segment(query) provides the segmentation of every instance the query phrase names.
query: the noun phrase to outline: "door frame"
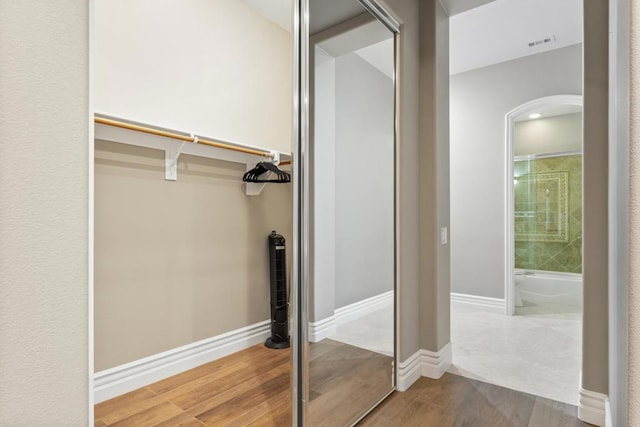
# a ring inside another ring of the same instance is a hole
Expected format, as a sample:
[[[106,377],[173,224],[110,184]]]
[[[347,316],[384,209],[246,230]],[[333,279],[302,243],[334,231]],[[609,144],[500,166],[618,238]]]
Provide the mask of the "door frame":
[[[608,186],[609,196],[609,323],[609,400],[605,405],[606,420],[611,426],[628,425],[628,275],[629,259],[628,255],[629,241],[628,235],[629,225],[629,160],[630,136],[630,0],[609,0],[609,182]]]
[[[505,298],[505,315],[512,316],[515,312],[515,275],[514,272],[515,266],[514,217],[514,195],[513,164],[514,158],[513,141],[516,117],[536,109],[553,105],[568,105],[583,106],[583,99],[582,95],[562,94],[538,98],[525,103],[508,112],[505,117],[505,161],[506,165],[505,220],[505,269],[504,276]]]

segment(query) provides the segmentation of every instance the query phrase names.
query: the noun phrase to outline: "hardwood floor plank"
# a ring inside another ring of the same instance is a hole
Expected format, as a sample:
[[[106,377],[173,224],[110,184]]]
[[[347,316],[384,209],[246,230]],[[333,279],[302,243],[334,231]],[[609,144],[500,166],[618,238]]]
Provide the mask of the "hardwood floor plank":
[[[130,426],[141,427],[148,427],[155,426],[161,422],[181,413],[182,413],[182,410],[169,402],[164,402],[160,404],[147,409],[129,417],[112,424],[109,426],[118,427]]]
[[[185,421],[174,424],[174,426],[187,427],[203,427],[206,425],[199,420],[195,418],[193,418]]]
[[[443,407],[453,409],[463,405],[467,397],[467,393],[470,388],[470,379],[446,373],[438,380],[423,377],[409,389],[412,390],[416,387],[417,396],[424,401],[434,403]]]
[[[102,421],[108,424],[117,418],[117,413],[127,407],[132,406],[156,397],[156,394],[146,388],[141,388],[125,394],[95,405],[94,408],[94,415],[95,419],[103,419]]]
[[[402,415],[407,411],[409,407],[417,398],[416,393],[402,392],[395,392],[390,396],[370,415],[362,422],[362,425],[369,426],[388,426],[398,422]]]
[[[462,426],[467,425],[472,425],[480,427],[527,427],[529,419],[533,406],[533,401],[529,407],[524,403],[519,409],[513,400],[514,408],[504,404],[504,400],[512,397],[511,393],[520,394],[516,392],[492,385],[488,388],[483,383],[465,378],[455,377],[455,379],[450,378],[444,383],[455,387],[455,395],[451,394],[445,400],[445,413],[440,421],[442,425]],[[497,408],[493,402],[499,402],[503,407]],[[492,395],[487,397],[488,390]],[[525,400],[527,395],[521,394]],[[420,397],[425,402],[429,402]],[[513,398],[517,400],[518,396]]]
[[[405,411],[400,417],[395,419],[395,424],[408,427],[443,427],[442,420],[447,409],[433,403],[421,401],[420,399],[414,399],[408,406]]]
[[[528,427],[579,427],[590,426],[590,424],[585,423],[577,419],[577,408],[567,404],[550,400],[545,398],[537,397],[536,402],[533,409]]]
[[[216,407],[234,398],[238,395],[257,389],[264,383],[283,374],[289,375],[290,367],[285,363],[274,361],[273,366],[269,365],[264,372],[257,374],[254,370],[237,378],[229,378],[226,382],[220,381],[211,383],[170,399],[175,404],[184,410],[200,407],[204,404],[209,406],[208,410]],[[198,414],[204,412],[199,410]]]
[[[122,420],[166,402],[164,399],[147,390],[151,395],[145,399],[129,401],[125,399],[122,399],[120,404],[115,407],[112,411],[102,413],[100,417],[108,426],[112,425]],[[119,399],[128,395],[118,396]]]
[[[96,427],[119,426],[175,426],[200,427],[207,425],[236,427],[249,426],[289,427],[290,423],[290,352],[267,349],[259,345],[94,406]],[[359,424],[368,427],[406,426],[531,427],[583,427],[589,425],[577,420],[577,408],[571,406],[455,375],[445,374],[439,381],[422,377],[406,393],[395,392]],[[376,387],[390,379],[389,357],[330,340],[312,345],[314,361],[311,382],[309,410],[311,425],[322,427],[340,427],[354,420],[369,404],[385,393]]]
[[[505,425],[510,426],[528,426],[529,421],[536,401],[536,397],[528,394],[478,381],[472,383],[474,387],[483,398],[482,403],[491,408],[493,408],[501,414],[505,420]]]
[[[310,364],[309,381],[310,391],[319,394],[332,390],[337,382],[348,380],[348,377],[359,378],[363,381],[367,382],[373,387],[378,387],[384,390],[390,390],[392,382],[392,357],[342,344],[343,349],[317,358]],[[320,345],[331,340],[323,340]]]
[[[344,425],[349,425],[368,409],[370,404],[383,396],[378,391],[370,389],[369,385],[357,378],[338,383],[335,388],[328,393],[323,394],[308,404],[309,418],[310,425],[324,427],[332,427]]]
[[[176,415],[157,424],[155,427],[172,427],[177,425],[181,425],[189,423],[194,423],[193,426],[204,426],[205,424],[194,416],[193,413],[189,412],[182,411],[182,412]],[[196,420],[197,424],[193,421]]]
[[[436,404],[446,409],[443,423],[447,422],[454,423],[454,419],[463,418],[465,413],[473,411],[479,423],[489,423],[482,425],[507,426],[527,426],[535,401],[535,397],[523,393],[492,385],[479,381],[447,373],[439,380],[426,379],[419,381],[417,392],[420,401]]]
[[[216,426],[221,424],[228,420],[232,420],[237,418],[254,407],[266,401],[268,397],[289,390],[290,385],[289,378],[289,373],[285,372],[274,378],[262,383],[255,389],[250,389],[245,393],[238,395],[232,399],[224,402],[225,403],[196,416],[201,421],[210,426]]]
[[[240,352],[235,353],[197,367],[182,373],[157,382],[146,387],[158,394],[162,394],[186,384],[200,379],[206,377],[214,378],[217,372],[223,370],[233,370],[235,365],[241,364],[244,367],[249,366],[259,360],[272,354],[273,350],[265,347],[261,343]],[[285,351],[290,358],[289,352]]]
[[[247,425],[249,427],[287,427],[291,426],[291,411],[290,402],[275,408],[271,413],[266,416],[256,420]]]
[[[178,400],[192,395],[192,404],[197,403],[209,395],[206,391],[213,388],[210,394],[220,393],[236,384],[254,376],[252,367],[248,366],[244,361],[240,363],[224,367],[219,370],[204,377],[195,379],[190,382],[184,383],[159,395],[165,400]],[[193,396],[204,396],[201,398],[197,398],[193,399]],[[178,405],[185,409],[182,405]]]
[[[225,364],[214,369],[209,369],[207,375],[200,375],[192,376],[190,371],[166,379],[174,381],[168,381],[160,387],[152,389],[158,395],[163,396],[167,399],[178,395],[183,394],[195,389],[217,381],[226,381],[224,379],[240,372],[244,372],[251,367],[247,362],[242,361],[232,364]],[[187,381],[183,378],[176,378],[188,373],[188,377],[194,377]],[[155,385],[153,383],[149,388]]]
[[[286,387],[286,389],[275,395],[267,398],[265,401],[255,406],[248,411],[237,417],[229,421],[225,421],[219,425],[227,427],[245,426],[262,420],[262,422],[267,423],[269,419],[272,419],[272,415],[276,409],[280,409],[284,404],[286,410],[290,412],[291,394],[289,387]]]
[[[192,417],[196,417],[201,414],[213,409],[223,406],[228,402],[240,395],[249,392],[259,393],[261,384],[271,378],[274,378],[282,374],[289,374],[289,365],[282,365],[270,371],[228,389],[218,394],[213,395],[206,400],[203,396],[200,402],[186,410],[181,414],[161,424],[162,427],[168,427]],[[200,396],[195,391],[194,397]]]
[[[388,356],[338,342],[326,339],[314,345],[315,355],[310,363],[309,382],[309,418],[311,425],[324,425],[328,426],[347,425],[352,422],[369,408],[371,404],[389,392],[392,387],[392,358]]]

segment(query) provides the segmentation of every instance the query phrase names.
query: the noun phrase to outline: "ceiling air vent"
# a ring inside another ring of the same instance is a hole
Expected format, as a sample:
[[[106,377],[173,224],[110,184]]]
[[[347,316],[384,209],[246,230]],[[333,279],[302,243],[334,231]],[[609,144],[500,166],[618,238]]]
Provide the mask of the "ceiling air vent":
[[[556,39],[555,35],[554,35],[541,39],[532,41],[528,43],[528,47],[533,48],[533,47],[537,47],[548,44],[557,42],[556,41]]]

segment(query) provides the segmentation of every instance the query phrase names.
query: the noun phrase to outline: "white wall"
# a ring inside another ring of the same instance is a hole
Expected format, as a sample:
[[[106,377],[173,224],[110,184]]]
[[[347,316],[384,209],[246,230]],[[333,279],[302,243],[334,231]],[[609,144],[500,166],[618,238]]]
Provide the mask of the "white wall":
[[[335,303],[337,308],[392,290],[394,282],[394,140],[393,132],[394,110],[393,81],[354,53],[336,58],[335,87],[336,91],[335,198]],[[393,51],[388,51],[390,59]]]
[[[242,2],[235,0],[96,0],[96,42],[95,69],[96,111],[235,142],[290,152],[292,132],[292,40],[290,34]]]
[[[451,292],[499,298],[504,298],[505,243],[504,238],[506,175],[505,148],[505,116],[509,111],[526,102],[541,97],[559,94],[582,94],[582,75],[581,44],[568,47],[451,76],[451,240]]]
[[[316,321],[330,317],[334,314],[335,304],[335,242],[336,238],[335,227],[336,208],[335,203],[336,174],[335,133],[336,108],[335,75],[335,59],[316,45],[315,55],[314,79],[315,83],[314,94],[314,169],[313,183],[314,211],[314,237],[313,241],[314,265],[313,289],[310,291],[313,296],[310,301],[311,310],[310,319]]]
[[[514,156],[541,154],[560,152],[574,152],[582,150],[582,117],[581,113],[575,113],[571,114],[563,115],[539,119],[516,122],[514,129]]]
[[[51,2],[30,0],[0,0],[0,335],[0,426],[31,426],[36,425],[79,426],[88,425],[91,417],[89,408],[88,307],[89,274],[88,270],[89,92],[89,3],[67,0]]]
[[[314,285],[312,303],[312,321],[318,321],[333,315],[334,310],[393,289],[394,238],[393,105],[393,81],[354,52],[335,58],[316,47],[314,114]]]

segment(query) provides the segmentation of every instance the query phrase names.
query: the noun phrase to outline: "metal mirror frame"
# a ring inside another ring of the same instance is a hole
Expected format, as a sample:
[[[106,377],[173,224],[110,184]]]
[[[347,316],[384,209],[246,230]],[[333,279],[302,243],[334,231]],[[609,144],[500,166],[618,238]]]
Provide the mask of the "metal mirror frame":
[[[293,321],[292,333],[291,408],[291,422],[294,427],[306,426],[308,395],[308,310],[309,288],[310,204],[309,113],[309,0],[293,0],[293,109],[294,113],[293,126],[293,235],[293,267],[291,285],[292,317]],[[355,423],[363,418],[395,391],[397,382],[399,337],[398,259],[399,217],[398,211],[399,161],[398,153],[400,140],[399,126],[400,80],[400,45],[401,23],[392,13],[375,0],[357,0],[362,6],[393,33],[394,39],[394,169],[394,308],[394,368],[390,392],[372,405]]]

